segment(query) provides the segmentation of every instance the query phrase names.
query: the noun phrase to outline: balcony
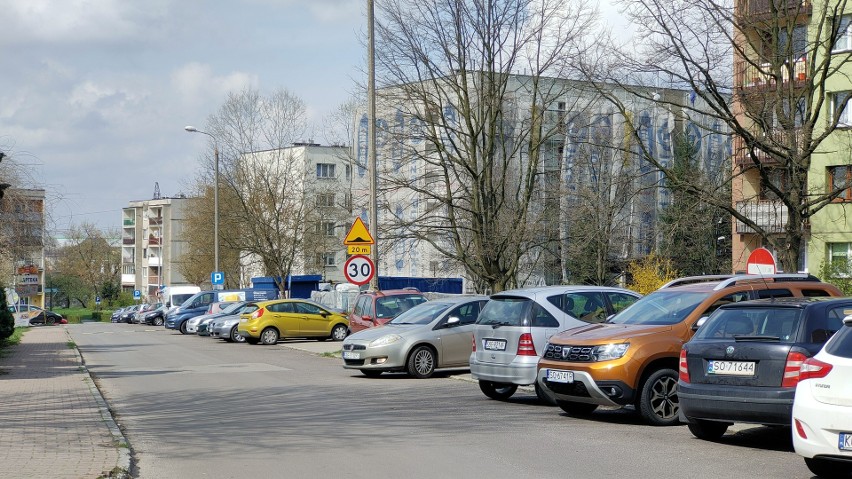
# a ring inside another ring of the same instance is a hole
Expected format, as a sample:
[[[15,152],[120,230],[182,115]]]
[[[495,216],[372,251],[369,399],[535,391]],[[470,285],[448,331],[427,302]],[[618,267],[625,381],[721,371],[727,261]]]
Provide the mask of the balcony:
[[[781,201],[763,200],[758,201],[751,201],[737,202],[736,207],[739,212],[756,223],[760,227],[768,233],[784,233],[786,224],[788,217],[788,212],[786,207]],[[737,219],[736,230],[737,234],[754,234],[755,230]]]
[[[769,63],[763,63],[758,66],[740,59],[737,63],[737,68],[736,85],[741,89],[771,89],[777,84],[776,79],[772,74],[772,65]],[[807,60],[803,57],[795,61],[792,69],[788,68],[786,64],[781,68],[781,80],[782,84],[788,83],[792,80],[795,84],[800,84],[805,85],[808,79]]]
[[[122,285],[135,285],[135,278],[136,280],[135,274],[122,274],[121,277],[121,281]]]
[[[790,145],[790,148],[797,148],[800,150],[803,148],[802,143],[804,139],[800,128],[796,128],[790,131],[779,129],[771,130],[768,135],[764,134],[763,144],[777,145],[777,149],[782,150],[784,145]],[[755,166],[749,153],[746,149],[744,142],[741,137],[734,137],[734,141],[733,160],[735,165],[739,167],[748,167]],[[779,164],[779,158],[773,157],[767,152],[755,146],[754,150],[756,158],[761,164],[769,166]],[[795,135],[791,142],[789,137]]]
[[[135,238],[122,238],[122,244],[125,245],[135,245]]]
[[[810,0],[741,0],[737,2],[737,11],[739,14],[741,22],[752,21],[762,19],[770,19],[774,17],[784,18],[788,16],[809,15],[812,7]]]
[[[158,267],[162,266],[162,258],[157,256],[151,256],[147,258],[147,265],[150,267]]]
[[[163,218],[161,217],[150,217],[148,221],[149,225],[153,226],[162,225],[163,223]]]
[[[135,226],[135,219],[131,218],[125,218],[123,221],[123,226],[126,227],[131,227]]]
[[[151,246],[157,246],[161,245],[161,238],[152,236],[150,236],[148,240],[148,245]]]

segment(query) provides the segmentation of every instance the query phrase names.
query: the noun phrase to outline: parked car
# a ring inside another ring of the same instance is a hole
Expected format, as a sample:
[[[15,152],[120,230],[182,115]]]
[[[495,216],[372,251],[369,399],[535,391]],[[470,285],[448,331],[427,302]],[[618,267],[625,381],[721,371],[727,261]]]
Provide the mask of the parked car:
[[[693,435],[702,439],[715,440],[722,436],[732,423],[739,422],[786,426],[790,425],[793,402],[802,362],[817,353],[834,333],[842,327],[844,317],[852,313],[852,298],[786,298],[774,300],[749,301],[719,308],[683,347],[680,358],[678,389],[681,414]]]
[[[799,381],[796,388],[792,413],[793,445],[796,452],[803,457],[808,468],[819,477],[852,477],[852,382],[852,316],[846,316],[842,327],[815,356],[805,360],[800,368]]]
[[[679,358],[682,345],[692,337],[700,320],[724,304],[760,298],[823,296],[843,296],[837,288],[808,275],[780,275],[698,276],[674,280],[602,324],[594,324],[566,331],[551,338],[539,364],[538,382],[554,396],[559,406],[567,413],[576,415],[589,414],[601,405],[619,407],[633,404],[645,423],[655,425],[671,425],[679,422],[679,404],[677,387]]]
[[[61,314],[32,305],[25,305],[17,308],[13,305],[9,305],[7,309],[12,313],[15,320],[15,325],[30,325],[39,324],[50,325],[67,323]]]
[[[382,326],[368,329],[353,334],[344,340],[342,349],[343,367],[349,369],[359,369],[365,376],[376,377],[384,372],[403,371],[416,378],[429,378],[438,368],[468,367],[472,348],[471,339],[474,324],[482,308],[489,299],[485,296],[462,296],[430,301],[416,305]]]
[[[230,318],[239,315],[247,302],[241,301],[239,302],[235,302],[229,305],[219,312],[214,314],[208,315],[204,317],[199,321],[196,327],[196,333],[200,336],[211,336],[209,325],[215,320],[221,318]]]
[[[470,356],[470,366],[473,379],[478,380],[481,391],[492,399],[505,400],[512,396],[520,385],[534,385],[538,398],[550,404],[554,401],[536,382],[536,366],[551,336],[566,329],[601,321],[634,303],[642,295],[626,289],[591,286],[551,286],[508,291],[493,295],[476,321],[473,350]]]
[[[241,314],[238,329],[239,334],[243,336],[249,344],[256,344],[260,342],[266,345],[276,344],[280,338],[316,338],[321,340],[330,339],[337,341],[341,341],[346,337],[349,326],[346,316],[338,313],[333,312],[321,305],[310,301],[289,299],[249,303]]]
[[[165,318],[169,308],[166,304],[161,304],[158,308],[145,312],[142,318],[143,324],[147,324],[157,326],[161,326],[164,324]]]
[[[353,308],[348,317],[350,331],[353,333],[384,324],[400,314],[417,305],[427,301],[426,297],[416,289],[412,288],[405,289],[363,292],[356,297]]]
[[[234,302],[215,302],[210,304],[204,314],[193,317],[186,321],[186,334],[197,334],[197,329],[200,322],[214,316],[218,315],[235,304]]]
[[[132,305],[125,309],[121,314],[119,322],[131,324],[134,314],[142,307],[141,303],[136,305]]]
[[[208,327],[212,338],[222,339],[228,342],[245,342],[245,338],[239,334],[238,329],[240,321],[240,316],[242,312],[248,306],[243,306],[239,313],[227,316],[222,316],[211,321]]]
[[[111,322],[114,323],[119,322],[122,312],[127,308],[125,307],[120,307],[122,308],[118,308],[112,312],[111,317]]]
[[[131,320],[132,324],[146,324],[145,317],[147,313],[155,310],[161,307],[163,303],[144,303],[134,314]]]

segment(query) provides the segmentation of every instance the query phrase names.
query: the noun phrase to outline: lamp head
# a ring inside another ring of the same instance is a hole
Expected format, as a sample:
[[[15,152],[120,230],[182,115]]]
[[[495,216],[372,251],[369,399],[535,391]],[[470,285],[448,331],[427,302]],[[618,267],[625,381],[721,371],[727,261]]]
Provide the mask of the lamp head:
[[[184,129],[188,132],[197,132],[198,130],[193,126],[185,126]]]

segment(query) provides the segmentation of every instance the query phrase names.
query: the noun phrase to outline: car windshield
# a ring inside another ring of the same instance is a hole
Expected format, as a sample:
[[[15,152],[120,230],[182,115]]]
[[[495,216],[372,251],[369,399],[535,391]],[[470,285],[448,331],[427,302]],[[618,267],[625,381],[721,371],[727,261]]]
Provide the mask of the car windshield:
[[[672,325],[682,321],[707,297],[707,293],[676,291],[672,290],[661,290],[644,297],[626,309],[612,317],[608,322],[618,324],[655,325]]]
[[[528,325],[527,314],[529,306],[532,302],[530,299],[517,297],[493,297],[486,303],[475,324],[490,325],[513,326],[519,326]]]
[[[435,302],[427,302],[416,306],[404,312],[391,321],[390,324],[428,324],[449,308],[450,304]]]
[[[780,308],[776,307],[758,308],[720,308],[700,327],[694,338],[700,340],[725,339],[742,339],[772,341],[787,343],[795,342],[796,336],[802,315],[802,310],[797,308]]]
[[[245,303],[239,302],[235,303],[233,303],[222,309],[221,312],[223,315],[227,315],[234,314],[240,310],[245,306]]]

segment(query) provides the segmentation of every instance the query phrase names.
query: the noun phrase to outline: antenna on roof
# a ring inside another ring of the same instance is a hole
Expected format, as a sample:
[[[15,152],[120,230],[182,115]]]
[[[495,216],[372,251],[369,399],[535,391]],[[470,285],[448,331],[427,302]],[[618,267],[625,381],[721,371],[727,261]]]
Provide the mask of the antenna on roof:
[[[153,195],[153,199],[156,200],[161,199],[161,194],[158,182],[155,182],[154,192]]]

